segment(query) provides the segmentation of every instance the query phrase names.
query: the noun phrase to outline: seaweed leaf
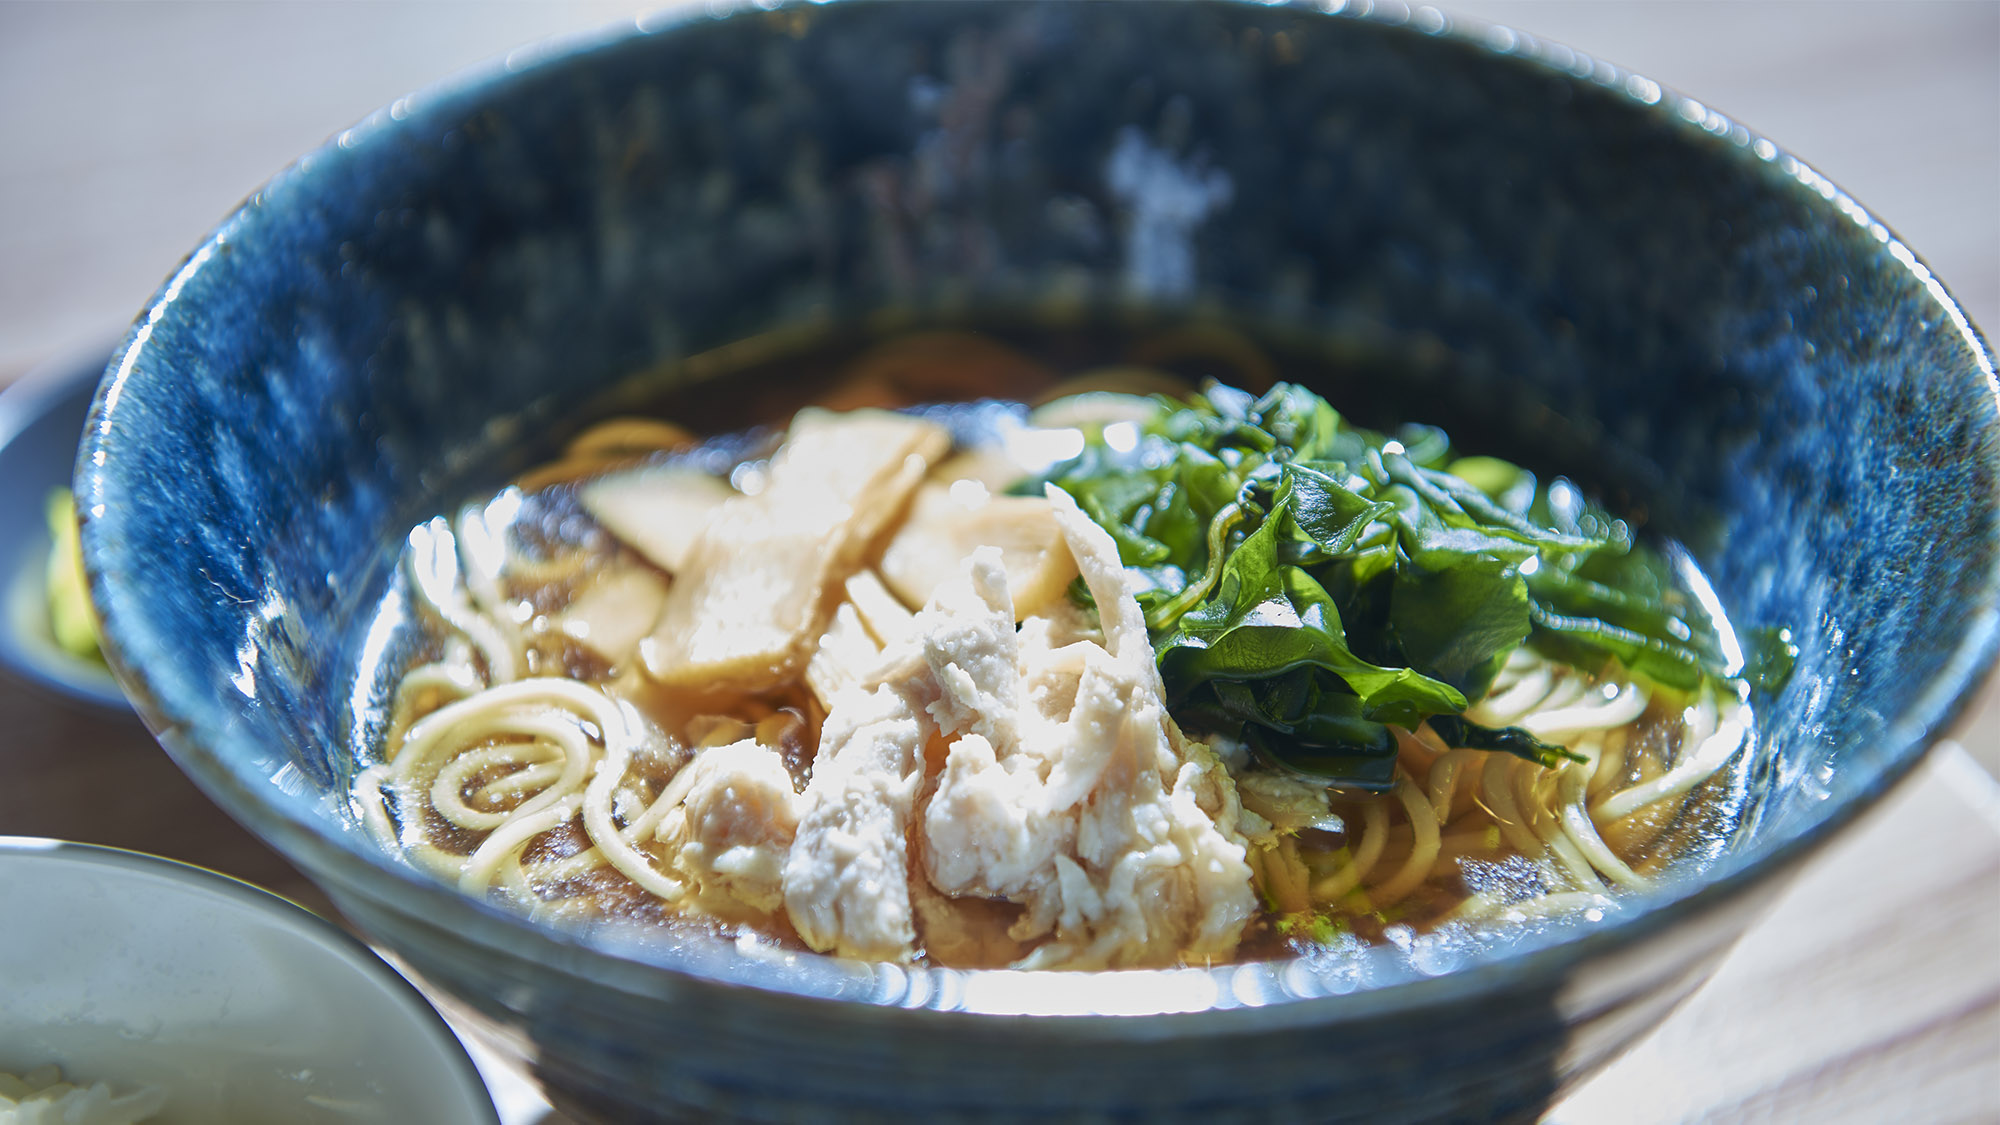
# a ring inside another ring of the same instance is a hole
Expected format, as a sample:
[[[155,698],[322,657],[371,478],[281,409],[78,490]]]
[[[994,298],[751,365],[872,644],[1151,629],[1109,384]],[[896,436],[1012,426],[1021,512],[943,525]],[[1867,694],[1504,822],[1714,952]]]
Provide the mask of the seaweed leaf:
[[[1467,700],[1482,696],[1510,652],[1525,643],[1558,660],[1595,670],[1611,660],[1658,684],[1685,690],[1724,673],[1713,630],[1673,585],[1661,556],[1634,545],[1629,529],[1560,479],[1544,487],[1520,467],[1489,457],[1455,458],[1442,430],[1406,425],[1395,439],[1348,424],[1324,399],[1296,385],[1280,384],[1261,397],[1212,383],[1185,403],[1164,399],[1137,442],[1115,450],[1093,434],[1082,454],[1046,474],[1111,534],[1138,588],[1160,668],[1177,714],[1241,737],[1266,758],[1336,785],[1378,790],[1392,783],[1397,745],[1388,725],[1414,728],[1426,721],[1452,744],[1512,753],[1547,765],[1570,755],[1515,728],[1493,731],[1462,719]]]

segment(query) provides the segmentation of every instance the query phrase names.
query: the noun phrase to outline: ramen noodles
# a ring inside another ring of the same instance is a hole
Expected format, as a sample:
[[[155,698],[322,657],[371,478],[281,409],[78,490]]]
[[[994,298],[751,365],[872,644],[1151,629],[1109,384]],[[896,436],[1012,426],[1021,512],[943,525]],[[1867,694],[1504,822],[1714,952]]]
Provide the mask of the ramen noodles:
[[[487,500],[411,531],[399,594],[422,629],[421,655],[401,671],[381,746],[353,783],[356,809],[383,845],[463,889],[549,921],[606,918],[733,927],[838,956],[959,966],[1085,969],[1200,964],[1450,927],[1493,927],[1599,907],[1658,878],[1698,792],[1743,751],[1751,728],[1740,653],[1685,560],[1647,546],[1572,486],[1491,458],[1460,456],[1436,429],[1361,430],[1312,392],[1282,382],[1257,395],[1217,383],[1191,393],[1164,373],[1127,369],[1093,375],[1041,403],[882,409],[848,383],[768,441],[706,442],[664,420],[615,420],[586,433],[558,460]],[[899,377],[893,363],[857,383],[880,389]]]

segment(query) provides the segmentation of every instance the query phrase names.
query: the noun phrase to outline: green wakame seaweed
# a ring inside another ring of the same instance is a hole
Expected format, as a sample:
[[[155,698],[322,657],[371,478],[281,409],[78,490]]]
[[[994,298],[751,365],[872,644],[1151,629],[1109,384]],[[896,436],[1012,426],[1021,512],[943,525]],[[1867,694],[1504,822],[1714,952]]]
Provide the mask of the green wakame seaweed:
[[[1327,401],[1297,385],[1281,384],[1260,397],[1213,383],[1184,402],[1155,397],[1150,414],[1107,441],[1108,427],[1089,433],[1083,452],[1024,487],[1053,481],[1112,536],[1139,594],[1171,705],[1182,719],[1241,737],[1267,759],[1338,786],[1380,791],[1392,787],[1397,748],[1389,724],[1412,728],[1428,720],[1451,744],[1507,752],[1547,765],[1573,755],[1515,728],[1488,730],[1462,717],[1468,703],[1486,693],[1509,653],[1524,643],[1555,660],[1595,671],[1614,663],[1659,687],[1689,691],[1725,673],[1714,626],[1672,582],[1667,561],[1563,479],[1542,483],[1520,467],[1490,457],[1455,457],[1442,430],[1412,424],[1391,436],[1348,425]]]

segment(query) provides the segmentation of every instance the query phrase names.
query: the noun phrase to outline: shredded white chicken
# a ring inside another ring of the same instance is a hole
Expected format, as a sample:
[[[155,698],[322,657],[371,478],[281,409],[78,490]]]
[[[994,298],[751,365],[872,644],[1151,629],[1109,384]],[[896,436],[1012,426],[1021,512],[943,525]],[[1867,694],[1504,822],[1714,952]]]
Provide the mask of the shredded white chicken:
[[[1169,717],[1141,617],[1110,538],[1057,489],[1048,493],[1067,542],[1100,609],[1104,642],[1076,641],[1054,648],[1044,640],[1028,649],[1048,664],[1023,666],[1017,644],[1011,683],[983,685],[989,698],[1028,697],[1041,705],[1019,710],[1012,728],[970,729],[953,744],[928,809],[924,829],[929,876],[940,891],[1004,898],[1027,907],[1011,933],[1021,939],[1053,934],[1021,966],[1083,968],[1154,965],[1229,956],[1256,908],[1234,792],[1227,774],[1201,744],[1186,741]],[[996,620],[1009,616],[995,558],[979,553],[970,566],[975,576],[986,569],[988,611]],[[1041,690],[1023,689],[1023,679],[1032,679]],[[1072,691],[1067,679],[1080,659]]]
[[[737,905],[767,916],[781,908],[783,868],[798,825],[800,801],[780,754],[751,738],[702,751],[676,775],[667,795],[682,794],[662,819],[658,834],[673,856],[676,873],[693,888],[697,902],[712,913],[725,916],[741,913]]]
[[[802,412],[759,493],[674,507],[645,491],[674,483],[659,471],[594,486],[593,509],[652,523],[649,513],[693,511],[700,525],[645,540],[675,573],[649,635],[635,643],[648,678],[669,688],[763,690],[800,677],[827,710],[808,784],[794,796],[781,757],[752,739],[702,750],[669,783],[655,834],[693,907],[728,918],[783,913],[811,948],[864,959],[911,960],[932,944],[982,959],[1005,957],[1024,967],[1161,966],[1229,957],[1256,909],[1239,804],[1229,775],[1205,745],[1187,740],[1170,718],[1142,616],[1111,539],[1056,488],[1042,498],[994,497],[974,481],[922,480],[949,443],[941,428],[908,416],[865,410],[843,415]],[[579,632],[629,652],[631,626],[578,613]],[[1095,622],[1062,593],[1080,572],[1097,603]],[[924,602],[913,616],[901,598]]]
[[[815,949],[866,959],[908,960],[915,936],[908,882],[907,832],[911,810],[922,778],[922,753],[927,734],[920,703],[901,685],[885,684],[871,691],[858,686],[840,692],[823,725],[811,781],[801,798],[805,808],[783,870],[783,898],[790,920],[802,939]]]
[[[921,816],[920,902],[930,895],[1014,903],[1021,908],[1007,935],[1030,950],[1021,967],[1155,966],[1229,956],[1256,908],[1234,792],[1226,773],[1202,745],[1185,740],[1169,718],[1143,623],[1110,539],[1058,491],[1049,496],[1066,541],[1101,608],[1102,644],[1066,609],[1016,627],[1007,569],[998,549],[976,549],[956,580],[941,583],[885,667],[899,669],[899,678],[870,690],[856,683],[836,693],[785,874],[785,902],[795,927],[812,947],[857,956],[907,960],[917,937],[909,882],[910,818],[925,775],[924,745],[935,735],[949,743]]]
[[[564,605],[528,628],[501,584],[502,538],[484,522],[434,520],[412,535],[414,593],[452,632],[442,657],[405,680],[414,703],[384,762],[361,772],[355,791],[372,832],[477,894],[497,889],[538,910],[571,892],[559,885],[603,867],[673,909],[796,933],[812,949],[863,959],[1039,969],[1154,967],[1231,958],[1265,895],[1282,928],[1323,908],[1374,921],[1407,898],[1434,915],[1461,871],[1509,853],[1539,864],[1537,902],[1646,883],[1627,855],[1653,838],[1651,806],[1681,798],[1738,752],[1749,722],[1741,701],[1706,696],[1682,716],[1666,751],[1636,745],[1630,731],[1655,705],[1639,683],[1611,686],[1518,652],[1472,717],[1573,742],[1577,761],[1559,771],[1446,744],[1426,726],[1402,734],[1393,793],[1365,799],[1259,764],[1240,740],[1190,741],[1173,720],[1133,581],[1110,535],[1053,485],[1039,498],[995,494],[1023,468],[994,448],[952,456],[946,428],[911,413],[802,411],[756,487],[743,490],[674,462],[626,467],[582,483],[577,498],[602,526],[652,563],[569,580]],[[1118,394],[1042,408],[1038,420],[1080,422],[1157,406]],[[583,650],[610,670],[586,683],[550,676],[536,662]],[[557,858],[532,842],[557,828],[592,845]],[[423,810],[480,841],[424,839]],[[1065,592],[1081,576],[1096,608],[1082,610]]]

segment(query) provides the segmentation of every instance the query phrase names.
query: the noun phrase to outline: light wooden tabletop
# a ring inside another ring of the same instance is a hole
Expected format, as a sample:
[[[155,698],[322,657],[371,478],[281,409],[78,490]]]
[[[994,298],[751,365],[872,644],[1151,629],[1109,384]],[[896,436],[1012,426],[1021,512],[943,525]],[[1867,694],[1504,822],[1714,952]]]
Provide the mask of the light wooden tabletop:
[[[117,334],[163,277],[238,200],[292,158],[396,96],[534,39],[631,18],[633,6],[592,0],[558,3],[0,3],[0,385],[52,356]],[[1958,733],[1967,750],[1947,749],[1806,871],[1697,995],[1649,1039],[1551,1114],[1562,1125],[1696,1120],[2000,1122],[2000,795],[1988,773],[2000,770],[2000,691],[1988,689]],[[1514,25],[1632,68],[1765,132],[1847,189],[1917,249],[1987,331],[2000,330],[2000,3],[1701,2],[1601,3],[1578,0],[1469,0],[1440,8]],[[85,713],[0,680],[0,749],[14,780],[0,784],[0,832],[68,836],[164,852],[233,872],[320,907],[313,888],[204,801],[131,722]],[[535,1094],[496,1070],[495,1087],[509,1125],[543,1119]],[[78,814],[84,793],[121,811],[110,823]]]

